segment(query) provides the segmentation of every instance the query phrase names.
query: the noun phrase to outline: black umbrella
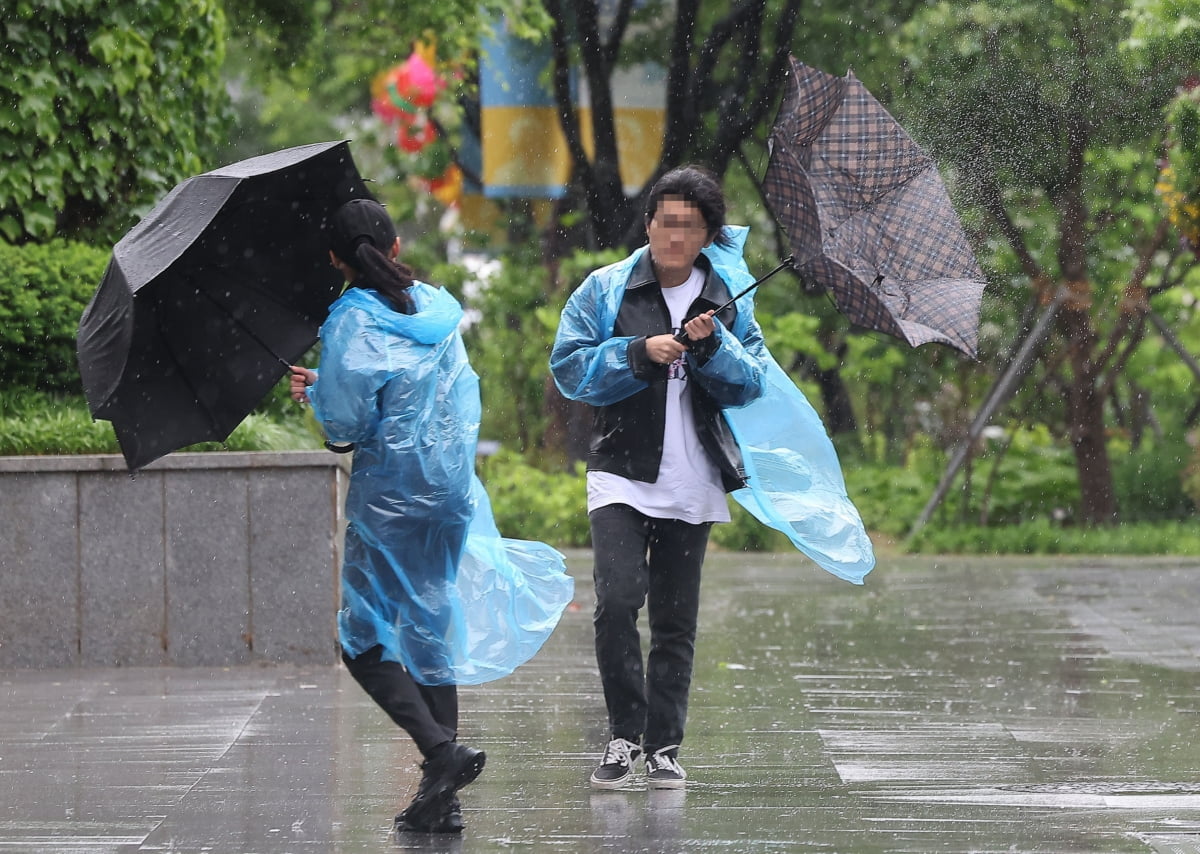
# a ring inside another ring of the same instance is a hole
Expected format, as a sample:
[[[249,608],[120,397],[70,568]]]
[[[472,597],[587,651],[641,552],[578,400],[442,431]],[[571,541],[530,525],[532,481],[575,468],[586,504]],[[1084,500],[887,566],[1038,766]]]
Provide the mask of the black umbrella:
[[[974,359],[976,352],[980,304],[985,281],[935,164],[852,73],[839,79],[792,59],[787,86],[770,139],[770,157],[763,183],[769,206],[788,237],[797,270],[807,280],[828,290],[839,310],[855,324],[901,338],[914,346],[934,342],[952,346]]]
[[[79,324],[77,350],[84,389],[93,417],[111,421],[130,471],[137,469],[174,450],[203,441],[223,441],[316,340],[318,328],[344,285],[343,277],[329,265],[327,228],[332,213],[346,200],[371,197],[344,141],[301,146],[245,160],[189,179],[175,187],[148,215],[116,244],[106,272]]]

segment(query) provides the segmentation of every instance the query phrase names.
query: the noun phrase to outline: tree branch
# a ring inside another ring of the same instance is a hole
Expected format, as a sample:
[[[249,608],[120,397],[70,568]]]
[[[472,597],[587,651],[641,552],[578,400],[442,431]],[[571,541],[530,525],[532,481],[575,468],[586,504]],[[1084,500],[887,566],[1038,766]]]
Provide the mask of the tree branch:
[[[1004,204],[1001,192],[993,174],[989,172],[985,175],[977,177],[975,181],[983,207],[998,225],[1002,234],[1012,249],[1025,275],[1032,281],[1036,283],[1045,281],[1046,277],[1044,271],[1030,252],[1020,229],[1012,220]]]
[[[1148,297],[1144,283],[1151,268],[1154,256],[1166,239],[1170,225],[1166,219],[1162,219],[1148,243],[1139,254],[1139,260],[1124,291],[1119,307],[1119,316],[1102,351],[1093,362],[1095,373],[1099,375],[1120,347],[1121,342],[1135,325],[1139,329],[1144,327],[1144,318],[1149,309]],[[1111,387],[1113,380],[1112,375],[1104,381],[1105,391]],[[1119,366],[1114,366],[1113,373],[1119,371]],[[1128,351],[1122,361],[1128,359]]]

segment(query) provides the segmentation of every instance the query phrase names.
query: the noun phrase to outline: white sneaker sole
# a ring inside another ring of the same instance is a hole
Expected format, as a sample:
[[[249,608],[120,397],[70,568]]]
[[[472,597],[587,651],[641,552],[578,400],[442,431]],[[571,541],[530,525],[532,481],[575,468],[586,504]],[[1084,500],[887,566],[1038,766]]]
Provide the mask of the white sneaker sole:
[[[649,789],[682,789],[686,787],[686,779],[658,780],[647,778],[647,785]]]
[[[605,780],[597,779],[594,775],[590,779],[590,784],[592,788],[604,790],[617,790],[629,788],[634,780],[634,774],[630,773],[623,777],[615,780]]]

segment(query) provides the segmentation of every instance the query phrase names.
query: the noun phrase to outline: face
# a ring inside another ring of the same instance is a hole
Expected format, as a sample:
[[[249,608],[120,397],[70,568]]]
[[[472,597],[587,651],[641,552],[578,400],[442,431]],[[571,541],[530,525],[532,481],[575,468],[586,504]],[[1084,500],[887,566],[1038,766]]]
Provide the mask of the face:
[[[654,217],[646,226],[652,260],[660,278],[676,278],[682,273],[684,278],[689,274],[700,251],[711,242],[708,227],[698,206],[681,198],[667,196],[659,202]],[[678,280],[669,284],[680,284]]]

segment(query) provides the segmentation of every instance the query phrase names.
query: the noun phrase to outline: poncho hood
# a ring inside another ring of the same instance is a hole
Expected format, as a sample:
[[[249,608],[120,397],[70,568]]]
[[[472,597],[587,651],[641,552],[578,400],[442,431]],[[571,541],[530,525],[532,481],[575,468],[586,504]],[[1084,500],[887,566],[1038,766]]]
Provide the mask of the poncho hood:
[[[435,344],[445,339],[456,330],[464,315],[462,307],[449,292],[422,282],[415,282],[411,291],[418,310],[416,314],[406,315],[392,309],[382,296],[376,291],[357,287],[348,288],[334,305],[334,310],[351,309],[360,309],[371,314],[374,321],[382,332],[414,340],[423,344]]]

